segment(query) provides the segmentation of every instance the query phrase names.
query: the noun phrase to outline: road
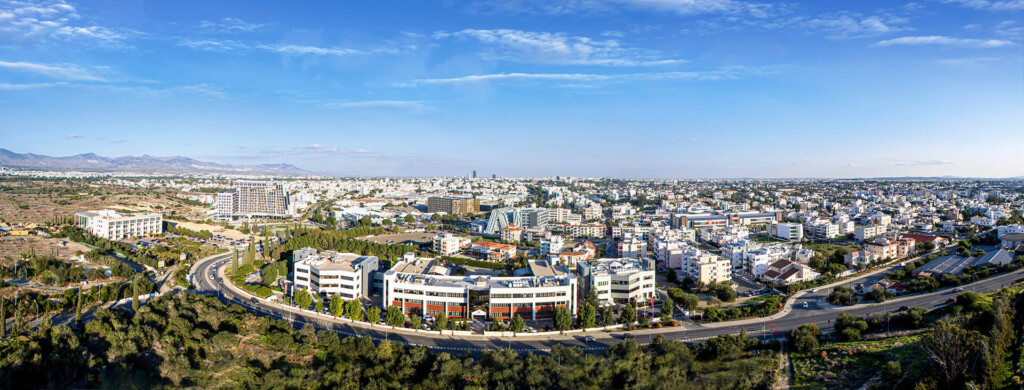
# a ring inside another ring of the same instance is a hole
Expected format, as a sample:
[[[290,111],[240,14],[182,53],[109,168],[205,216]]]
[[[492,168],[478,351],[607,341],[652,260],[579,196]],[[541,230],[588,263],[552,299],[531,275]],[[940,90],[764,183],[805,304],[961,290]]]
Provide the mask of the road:
[[[345,319],[330,319],[280,304],[261,301],[254,305],[249,294],[210,278],[223,276],[224,266],[230,264],[230,255],[218,255],[199,262],[193,267],[194,283],[199,292],[218,296],[227,301],[241,305],[260,315],[265,315],[298,323],[310,323],[318,328],[332,330],[344,335],[371,337],[376,340],[391,340],[413,345],[425,346],[435,350],[456,352],[465,351],[476,352],[489,349],[511,349],[521,352],[548,352],[553,345],[577,346],[586,351],[600,351],[611,345],[622,343],[622,331],[587,333],[597,340],[588,344],[583,341],[584,334],[541,336],[522,335],[514,338],[471,336],[464,337],[444,336],[434,333],[400,333],[353,324]],[[738,334],[745,330],[749,336],[770,338],[783,336],[784,332],[796,328],[805,323],[814,323],[823,329],[831,328],[837,316],[843,312],[860,316],[885,311],[894,311],[901,306],[920,307],[930,310],[944,305],[949,298],[955,296],[950,287],[933,292],[891,299],[883,304],[863,304],[849,307],[835,308],[821,300],[827,293],[821,290],[811,294],[799,294],[789,301],[789,306],[776,318],[757,319],[701,325],[686,323],[679,327],[631,331],[639,343],[647,343],[659,335],[686,342],[699,342],[721,334]],[[965,290],[981,293],[996,290],[1024,276],[1024,269],[995,276],[963,286]],[[808,302],[808,308],[803,308],[803,302]],[[875,275],[866,275],[859,278],[869,278]],[[212,270],[219,265],[217,274]]]

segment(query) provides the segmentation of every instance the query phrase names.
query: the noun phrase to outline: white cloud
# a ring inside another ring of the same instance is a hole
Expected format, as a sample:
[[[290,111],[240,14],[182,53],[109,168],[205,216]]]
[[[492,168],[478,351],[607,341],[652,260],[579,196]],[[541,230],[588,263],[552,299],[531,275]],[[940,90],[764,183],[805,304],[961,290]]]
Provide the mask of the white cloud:
[[[952,46],[970,48],[995,48],[1013,45],[1011,41],[990,39],[978,39],[956,38],[944,36],[908,36],[880,41],[872,45],[880,47],[904,45],[909,46],[933,45]]]
[[[899,166],[928,166],[947,165],[951,165],[955,163],[949,160],[939,159],[926,159],[924,160],[898,160],[894,161],[892,165]]]
[[[135,32],[127,29],[116,29],[83,23],[75,7],[62,1],[48,1],[32,2],[16,0],[0,0],[0,41],[20,43],[42,43],[52,40],[62,40],[81,44],[88,43],[114,47],[123,47],[126,36]]]
[[[730,67],[718,70],[704,71],[669,72],[614,74],[551,73],[504,73],[466,76],[453,78],[418,79],[410,82],[394,84],[398,86],[438,85],[467,84],[506,81],[547,81],[585,83],[603,83],[641,81],[656,81],[660,80],[669,81],[714,81],[738,79],[745,76],[764,72],[760,70],[751,70],[740,67]]]
[[[255,44],[253,45],[238,41],[232,40],[219,40],[207,39],[195,40],[187,38],[178,39],[177,45],[194,49],[199,50],[219,52],[240,51],[247,51],[258,50],[282,54],[301,55],[349,55],[362,53],[361,51],[353,49],[297,45],[293,44]]]
[[[64,86],[69,84],[62,82],[56,83],[32,83],[18,84],[0,83],[0,90],[23,90]]]
[[[226,17],[218,21],[204,21],[200,22],[200,27],[201,29],[227,33],[237,33],[252,32],[265,27],[266,24],[250,23],[238,18]]]
[[[69,139],[76,139],[81,138],[81,135],[75,134],[73,133],[68,135],[64,138]]]
[[[881,15],[865,16],[857,13],[847,12],[821,15],[802,22],[804,26],[816,31],[822,31],[834,38],[853,38],[874,36],[907,30],[908,19],[885,14]]]
[[[409,110],[415,112],[423,112],[435,110],[434,108],[420,101],[383,100],[374,100],[370,101],[340,102],[328,103],[324,105],[331,108],[355,109],[370,108],[368,109],[379,108],[388,108]]]
[[[1024,0],[944,0],[948,3],[955,3],[960,5],[966,7],[984,10],[998,11],[1015,10],[1024,10]]]
[[[1017,39],[1024,38],[1024,26],[1020,26],[1016,21],[1004,21],[997,24],[995,29],[995,33],[1001,36]]]
[[[0,61],[0,69],[6,69],[36,74],[58,79],[86,81],[106,81],[103,77],[98,76],[76,66],[67,64],[57,65],[48,65],[25,62],[14,62]]]
[[[969,57],[967,58],[956,58],[940,59],[935,62],[945,65],[954,66],[975,66],[990,63],[1003,61],[999,58],[995,57]]]
[[[659,58],[654,52],[622,47],[617,40],[596,40],[588,37],[574,36],[561,33],[535,32],[511,29],[468,29],[450,33],[438,32],[432,35],[436,39],[456,38],[476,40],[488,47],[483,55],[487,58],[520,62],[584,65],[621,66],[645,66],[675,64],[685,62],[681,60]]]
[[[772,12],[774,5],[761,3],[754,3],[738,0],[490,0],[475,2],[467,5],[467,9],[491,12],[539,14],[561,15],[583,13],[612,13],[624,10],[644,10],[654,12],[665,12],[683,15],[710,14],[720,13],[729,14],[745,14],[755,17],[764,17]]]

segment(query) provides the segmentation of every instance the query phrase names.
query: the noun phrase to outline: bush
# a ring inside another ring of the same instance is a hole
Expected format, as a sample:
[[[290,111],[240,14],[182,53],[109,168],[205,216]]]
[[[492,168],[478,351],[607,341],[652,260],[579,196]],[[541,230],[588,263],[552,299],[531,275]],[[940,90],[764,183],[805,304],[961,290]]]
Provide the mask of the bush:
[[[843,305],[848,306],[853,305],[857,302],[853,295],[853,290],[847,287],[841,286],[836,286],[833,291],[828,297],[829,304],[838,305]]]
[[[902,367],[899,361],[888,361],[882,365],[882,377],[889,381],[893,381],[899,378],[902,374]]]

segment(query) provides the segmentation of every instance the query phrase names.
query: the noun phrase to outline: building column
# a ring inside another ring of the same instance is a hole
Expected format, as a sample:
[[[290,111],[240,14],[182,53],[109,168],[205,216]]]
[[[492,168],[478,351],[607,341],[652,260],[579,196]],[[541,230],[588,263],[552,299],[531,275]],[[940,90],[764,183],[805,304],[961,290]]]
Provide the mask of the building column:
[[[531,313],[532,319],[534,322],[536,319],[536,301],[532,301],[534,302],[531,302],[532,314]]]

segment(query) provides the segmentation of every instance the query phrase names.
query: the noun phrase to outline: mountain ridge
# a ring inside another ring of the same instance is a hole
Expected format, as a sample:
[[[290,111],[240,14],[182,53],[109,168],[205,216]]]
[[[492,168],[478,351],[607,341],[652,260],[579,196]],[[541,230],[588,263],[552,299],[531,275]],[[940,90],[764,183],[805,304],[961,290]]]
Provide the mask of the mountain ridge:
[[[289,175],[308,175],[312,173],[294,165],[285,163],[249,165],[237,165],[208,162],[182,156],[159,157],[146,154],[139,156],[105,157],[94,153],[88,153],[59,157],[27,153],[18,153],[0,147],[0,165],[25,169],[71,169],[87,171],[112,172],[177,173],[259,174],[288,176]]]

